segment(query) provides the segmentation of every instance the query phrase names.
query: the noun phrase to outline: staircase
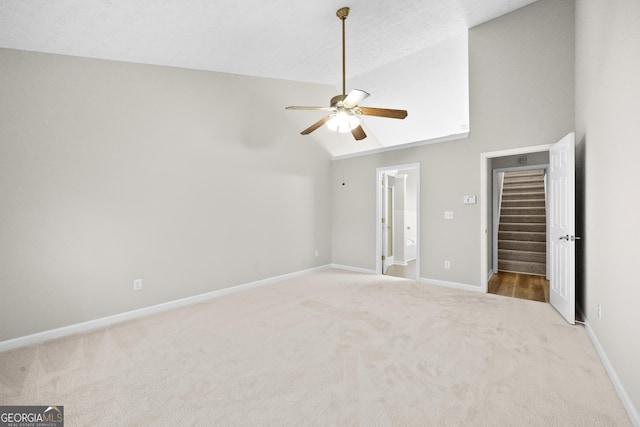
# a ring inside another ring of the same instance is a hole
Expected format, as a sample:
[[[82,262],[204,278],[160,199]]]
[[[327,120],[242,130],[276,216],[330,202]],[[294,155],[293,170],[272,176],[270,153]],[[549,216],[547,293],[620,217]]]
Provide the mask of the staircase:
[[[504,176],[498,235],[498,270],[501,271],[546,276],[546,221],[544,169],[518,172],[507,172]]]

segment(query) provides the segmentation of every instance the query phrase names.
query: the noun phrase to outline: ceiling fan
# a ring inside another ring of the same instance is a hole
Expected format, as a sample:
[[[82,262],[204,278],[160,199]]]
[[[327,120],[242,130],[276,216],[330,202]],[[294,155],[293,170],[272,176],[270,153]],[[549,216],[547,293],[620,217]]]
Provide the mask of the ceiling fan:
[[[342,132],[351,132],[356,140],[362,140],[367,136],[360,124],[359,115],[384,117],[388,118],[403,119],[407,116],[407,110],[401,110],[378,108],[359,106],[359,103],[368,97],[370,94],[362,90],[354,89],[348,95],[346,94],[345,71],[345,22],[350,10],[348,7],[342,7],[336,13],[337,17],[342,21],[342,94],[335,96],[331,98],[329,107],[315,107],[293,106],[286,107],[287,110],[319,110],[328,111],[331,113],[301,132],[302,135],[307,135],[325,124],[332,130]]]

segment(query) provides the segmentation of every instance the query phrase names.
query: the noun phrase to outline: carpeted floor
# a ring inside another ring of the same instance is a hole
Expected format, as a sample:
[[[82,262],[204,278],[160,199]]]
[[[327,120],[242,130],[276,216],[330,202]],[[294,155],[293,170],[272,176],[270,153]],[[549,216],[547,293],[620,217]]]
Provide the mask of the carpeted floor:
[[[11,351],[0,353],[0,405],[64,405],[66,426],[220,425],[225,426],[505,426],[627,426],[631,424],[582,326],[569,326],[548,304],[436,287],[398,278],[327,270],[87,333]]]

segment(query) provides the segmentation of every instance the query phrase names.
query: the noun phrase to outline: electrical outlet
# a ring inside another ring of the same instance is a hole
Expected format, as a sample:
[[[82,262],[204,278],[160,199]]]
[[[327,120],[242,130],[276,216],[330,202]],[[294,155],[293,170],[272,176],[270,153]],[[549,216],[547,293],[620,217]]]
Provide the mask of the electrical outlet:
[[[445,260],[444,263],[444,267],[445,269],[449,269],[451,268],[451,264],[449,260]]]
[[[602,311],[601,304],[597,304],[597,315],[598,319],[601,319],[602,317]]]
[[[319,251],[317,248],[315,251],[315,257],[318,257],[319,255]]]
[[[133,290],[136,291],[142,290],[142,279],[135,279],[133,282]]]
[[[451,220],[453,219],[453,211],[445,211],[444,214],[444,219]]]

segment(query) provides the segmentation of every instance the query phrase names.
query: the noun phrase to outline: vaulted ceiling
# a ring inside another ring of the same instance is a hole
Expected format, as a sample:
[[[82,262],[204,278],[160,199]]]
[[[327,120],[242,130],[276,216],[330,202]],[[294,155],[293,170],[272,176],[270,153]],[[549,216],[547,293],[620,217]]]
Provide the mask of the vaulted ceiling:
[[[469,28],[529,4],[536,0],[326,0],[322,1],[270,0],[215,1],[209,0],[3,0],[0,4],[0,47],[24,50],[230,73],[324,84],[328,87],[329,97],[341,91],[341,50],[340,21],[334,13],[341,7],[348,6],[352,9],[347,21],[347,89],[360,88],[373,94],[363,105],[409,109],[409,117],[403,121],[390,119],[366,118],[365,128],[370,136],[365,143],[358,143],[323,130],[312,136],[335,156],[346,155],[354,152],[440,139],[468,131],[468,93],[466,35]],[[328,103],[329,99],[323,100],[305,99],[302,92],[298,105]],[[306,114],[310,124],[319,118],[317,112],[288,112],[292,114]]]

